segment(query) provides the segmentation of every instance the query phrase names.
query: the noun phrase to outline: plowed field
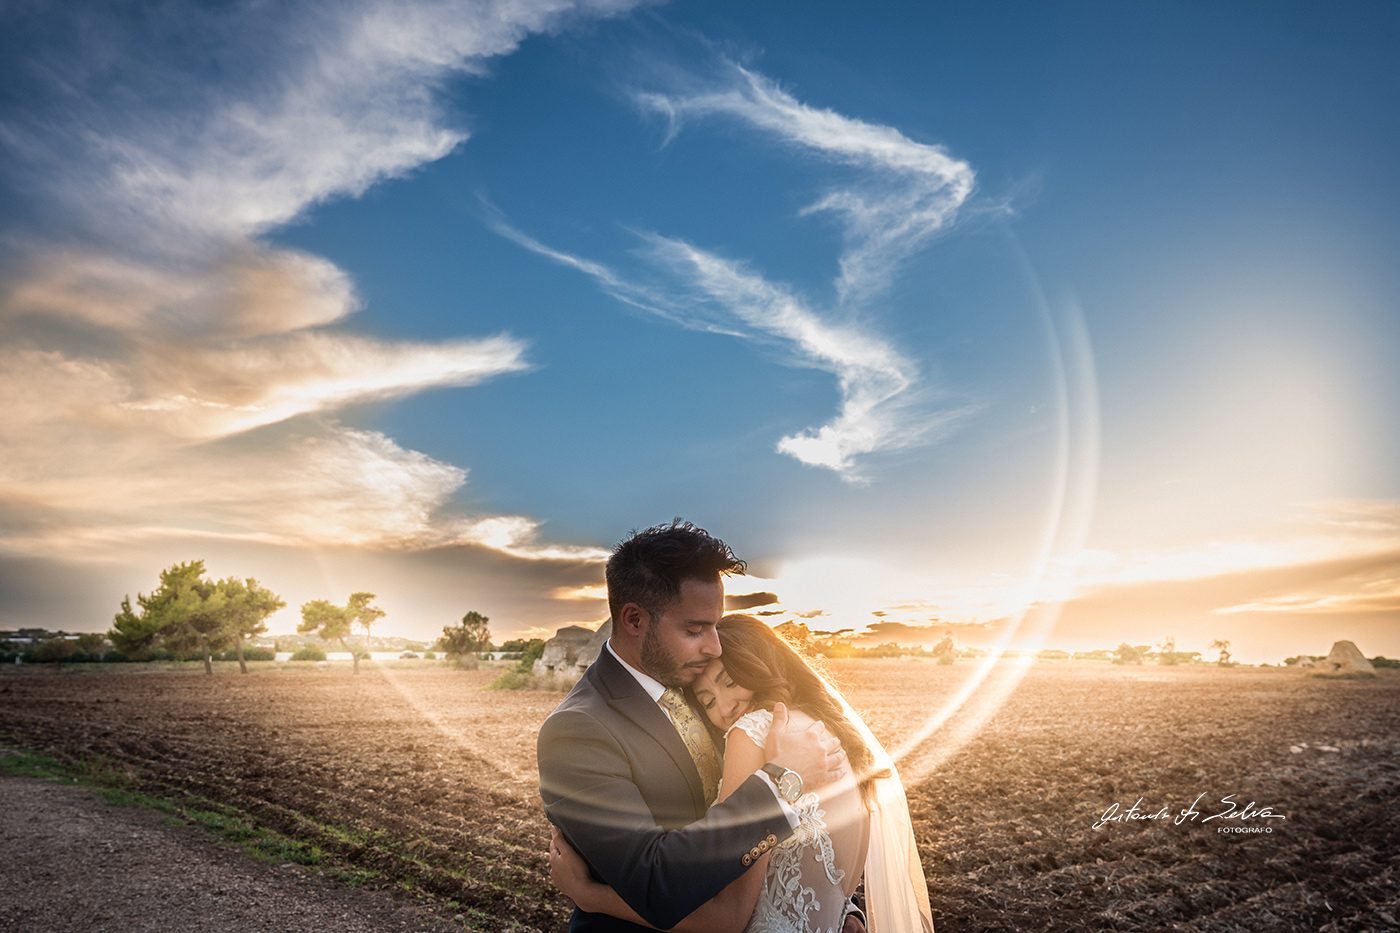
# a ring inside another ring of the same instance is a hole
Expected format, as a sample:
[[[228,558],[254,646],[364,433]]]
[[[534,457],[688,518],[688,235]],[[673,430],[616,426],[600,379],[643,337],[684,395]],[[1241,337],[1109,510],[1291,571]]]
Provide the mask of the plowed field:
[[[939,932],[1014,930],[1370,931],[1400,928],[1400,676],[1388,670],[1372,681],[1324,681],[1289,672],[1248,669],[1120,667],[1048,662],[1031,666],[1007,702],[961,747],[939,732],[906,764],[910,797]],[[210,802],[236,810],[252,823],[317,846],[328,863],[436,900],[484,929],[564,930],[569,906],[550,887],[544,855],[548,834],[535,791],[534,734],[559,695],[483,690],[497,672],[371,666],[355,677],[347,670],[259,670],[250,675],[177,673],[52,674],[31,668],[0,674],[0,742],[85,765],[103,780],[166,799]],[[834,663],[851,700],[891,748],[910,736],[971,674],[971,668],[907,660]],[[1120,818],[1137,802],[1136,819]]]

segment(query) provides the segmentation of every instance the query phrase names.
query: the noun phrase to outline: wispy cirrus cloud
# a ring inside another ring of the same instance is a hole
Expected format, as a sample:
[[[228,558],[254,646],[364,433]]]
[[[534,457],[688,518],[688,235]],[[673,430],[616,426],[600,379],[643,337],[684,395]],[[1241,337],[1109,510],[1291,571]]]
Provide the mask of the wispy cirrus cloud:
[[[802,103],[769,78],[731,63],[719,86],[704,86],[673,93],[638,93],[635,99],[644,107],[669,118],[669,138],[678,133],[687,121],[711,117],[734,118],[801,150],[857,169],[860,174],[852,185],[832,187],[802,213],[830,212],[842,219],[846,248],[840,260],[841,274],[835,282],[842,305],[867,301],[887,289],[900,264],[935,235],[949,228],[975,188],[975,173],[967,163],[950,156],[942,147],[916,142],[892,127],[876,125]]]
[[[541,542],[534,518],[467,511],[455,501],[467,472],[335,418],[347,406],[447,386],[468,386],[527,368],[525,343],[503,334],[429,342],[381,339],[349,328],[361,304],[349,275],[324,258],[268,243],[262,236],[331,198],[352,196],[445,155],[469,137],[438,93],[455,74],[479,74],[531,34],[626,11],[635,0],[502,0],[480,3],[303,0],[292,4],[170,5],[144,12],[102,4],[65,4],[36,16],[13,7],[1,12],[6,81],[15,91],[0,108],[0,149],[7,182],[30,198],[39,219],[3,230],[11,249],[0,275],[0,437],[6,452],[0,463],[0,544],[13,551],[67,558],[119,557],[135,542],[169,535],[200,535],[304,547],[429,548],[467,544],[526,559],[597,560],[599,551]]]
[[[858,325],[829,321],[789,289],[770,282],[741,265],[678,240],[652,236],[649,254],[688,289],[696,304],[724,310],[747,331],[778,339],[803,363],[835,374],[842,398],[836,417],[821,427],[782,437],[776,449],[806,464],[828,468],[854,483],[865,479],[856,462],[861,455],[907,446],[921,439],[934,427],[948,424],[961,412],[944,412],[934,416],[916,411],[916,397],[910,393],[919,380],[918,368],[887,340]]]
[[[48,29],[16,31],[29,103],[10,107],[1,140],[55,205],[62,204],[91,229],[130,236],[149,230],[151,247],[164,253],[181,245],[168,237],[176,229],[188,236],[248,237],[295,219],[306,207],[336,196],[358,196],[371,185],[440,158],[469,137],[465,128],[445,111],[438,90],[454,74],[485,72],[493,59],[510,53],[529,35],[559,28],[574,20],[615,15],[636,6],[636,0],[495,0],[466,4],[449,0],[304,2],[286,4],[168,5],[146,14],[99,3],[69,4],[46,15]]]
[[[770,281],[750,266],[677,238],[643,233],[641,253],[647,268],[631,273],[548,246],[494,217],[496,229],[523,246],[590,276],[619,300],[689,327],[763,341],[785,350],[793,363],[830,372],[837,378],[842,402],[834,418],[821,426],[781,437],[775,449],[804,463],[833,470],[850,483],[868,480],[859,463],[862,456],[928,441],[972,412],[972,405],[938,407],[918,365],[861,318],[861,309],[889,288],[903,261],[952,224],[975,187],[972,168],[935,146],[914,142],[891,127],[875,125],[804,104],[766,77],[727,62],[720,81],[673,94],[637,93],[638,103],[669,118],[668,142],[688,120],[725,117],[739,120],[794,147],[856,170],[855,182],[830,189],[801,213],[831,212],[842,219],[844,242],[834,304],[824,307],[786,285]]]

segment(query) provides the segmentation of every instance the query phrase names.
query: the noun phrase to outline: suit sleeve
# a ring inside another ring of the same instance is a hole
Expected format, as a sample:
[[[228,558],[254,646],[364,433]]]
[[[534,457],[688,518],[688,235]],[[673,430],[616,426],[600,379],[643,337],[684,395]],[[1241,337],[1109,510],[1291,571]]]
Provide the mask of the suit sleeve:
[[[537,741],[541,793],[546,814],[602,881],[610,885],[639,915],[658,928],[669,929],[745,872],[757,851],[764,852],[793,832],[770,786],[753,775],[726,800],[710,809],[704,818],[679,829],[668,830],[657,824],[636,782],[631,763],[614,736],[583,710],[558,711],[546,720]]]

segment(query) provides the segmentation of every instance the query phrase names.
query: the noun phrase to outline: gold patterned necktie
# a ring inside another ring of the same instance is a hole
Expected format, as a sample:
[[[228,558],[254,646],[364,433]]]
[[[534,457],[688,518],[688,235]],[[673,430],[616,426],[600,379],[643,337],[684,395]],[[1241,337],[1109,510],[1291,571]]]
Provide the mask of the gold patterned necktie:
[[[698,770],[701,778],[707,807],[713,804],[717,798],[721,772],[719,755],[708,730],[691,707],[687,704],[681,691],[675,688],[666,688],[658,703],[670,713],[670,717]]]

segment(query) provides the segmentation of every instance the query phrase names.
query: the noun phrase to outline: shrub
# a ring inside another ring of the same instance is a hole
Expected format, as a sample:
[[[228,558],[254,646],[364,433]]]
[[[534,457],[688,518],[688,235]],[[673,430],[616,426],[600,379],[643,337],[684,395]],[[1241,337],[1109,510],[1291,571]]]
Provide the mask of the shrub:
[[[506,669],[492,684],[487,685],[486,689],[529,690],[543,692],[569,692],[578,678],[561,677],[553,674],[541,676],[524,672],[516,668]]]
[[[321,647],[310,645],[298,649],[291,656],[290,660],[295,661],[326,661],[326,653]]]
[[[1383,656],[1378,656],[1370,659],[1372,666],[1378,668],[1400,668],[1400,659],[1389,659]]]
[[[428,660],[436,660],[437,656],[435,652],[431,650],[429,650],[423,653],[423,659]]]
[[[78,651],[76,642],[60,637],[43,640],[25,653],[24,660],[31,663],[60,663],[71,660]]]
[[[275,649],[261,646],[245,645],[243,653],[244,661],[268,661],[275,660],[276,654]],[[229,648],[214,655],[212,659],[222,661],[238,661],[237,648]]]
[[[525,645],[515,670],[525,674],[533,674],[534,664],[544,654],[545,643],[544,639],[533,639]]]

